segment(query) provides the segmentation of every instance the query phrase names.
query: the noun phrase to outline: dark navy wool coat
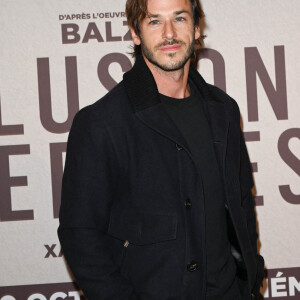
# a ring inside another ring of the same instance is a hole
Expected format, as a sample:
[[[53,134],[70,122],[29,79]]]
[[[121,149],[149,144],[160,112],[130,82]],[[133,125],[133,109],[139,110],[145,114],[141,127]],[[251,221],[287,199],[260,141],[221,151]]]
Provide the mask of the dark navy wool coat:
[[[205,233],[205,208],[203,202],[199,212],[200,238],[204,245],[197,257],[197,268],[187,268],[191,258],[188,251],[192,246],[193,231],[186,225],[188,216],[184,203],[186,199],[201,199],[200,177],[185,140],[165,111],[160,101],[155,81],[142,57],[138,57],[134,67],[124,75],[123,81],[97,102],[83,109],[75,116],[69,136],[63,181],[59,228],[58,233],[64,254],[77,282],[89,300],[205,300],[206,270]],[[206,84],[196,69],[190,67],[189,77],[199,89],[203,99],[203,107],[211,129],[215,153],[222,178],[226,196],[225,205],[228,211],[231,242],[234,247],[239,268],[238,273],[247,283],[247,300],[253,292],[258,298],[258,290],[263,277],[263,258],[257,254],[256,242],[257,238],[254,204],[251,192],[253,184],[249,159],[240,126],[240,114],[236,102],[216,87]],[[190,279],[194,283],[189,286],[195,297],[187,299],[184,293],[184,287]]]

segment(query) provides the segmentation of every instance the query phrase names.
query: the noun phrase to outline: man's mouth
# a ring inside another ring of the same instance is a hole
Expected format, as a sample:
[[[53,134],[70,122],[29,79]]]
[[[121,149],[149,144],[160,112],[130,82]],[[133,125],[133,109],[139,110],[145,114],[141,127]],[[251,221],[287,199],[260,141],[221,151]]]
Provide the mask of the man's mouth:
[[[174,39],[170,41],[165,41],[156,47],[156,49],[165,52],[174,52],[178,50],[183,46],[185,46],[185,43],[179,40],[175,39]]]
[[[181,48],[181,45],[179,44],[174,44],[172,45],[167,45],[160,48],[161,51],[166,51],[164,52],[171,51],[175,51]]]

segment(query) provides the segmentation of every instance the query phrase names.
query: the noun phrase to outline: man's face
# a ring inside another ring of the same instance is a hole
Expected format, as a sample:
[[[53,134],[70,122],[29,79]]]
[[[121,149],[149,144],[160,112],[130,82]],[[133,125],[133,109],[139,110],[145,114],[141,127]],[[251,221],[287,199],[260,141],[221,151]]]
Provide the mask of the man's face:
[[[148,16],[140,22],[140,36],[137,36],[131,29],[134,43],[141,46],[144,57],[153,64],[165,71],[174,71],[183,68],[186,63],[189,59],[194,50],[194,40],[200,38],[200,30],[198,27],[194,28],[192,8],[189,0],[148,0]]]

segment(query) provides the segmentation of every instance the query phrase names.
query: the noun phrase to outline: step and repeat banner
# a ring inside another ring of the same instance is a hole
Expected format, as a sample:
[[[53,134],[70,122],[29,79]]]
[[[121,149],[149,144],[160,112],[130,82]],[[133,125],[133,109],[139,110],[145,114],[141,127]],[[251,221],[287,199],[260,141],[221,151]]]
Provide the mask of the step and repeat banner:
[[[25,0],[0,0],[0,237],[0,300],[31,300],[84,299],[73,279],[63,257],[56,232],[58,225],[61,183],[68,133],[75,113],[81,108],[96,101],[122,80],[123,73],[130,69],[134,61],[129,54],[132,43],[124,12],[125,0],[100,1],[96,0]],[[199,57],[198,70],[208,82],[217,85],[237,100],[241,113],[241,122],[254,172],[257,216],[259,235],[259,248],[266,261],[267,277],[260,291],[265,299],[300,299],[300,179],[300,75],[299,0],[267,0],[237,1],[203,0],[202,4],[206,16],[201,28],[206,35],[205,46]]]

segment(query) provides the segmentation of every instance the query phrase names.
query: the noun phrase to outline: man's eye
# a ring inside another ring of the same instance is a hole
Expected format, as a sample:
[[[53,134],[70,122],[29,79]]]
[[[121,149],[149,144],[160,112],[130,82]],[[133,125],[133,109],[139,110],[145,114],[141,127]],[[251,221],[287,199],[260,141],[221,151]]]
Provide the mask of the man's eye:
[[[183,17],[177,17],[176,20],[177,21],[181,22],[185,20],[185,18]]]
[[[153,20],[149,22],[151,23],[149,24],[154,25],[156,25],[160,22],[157,20]]]

